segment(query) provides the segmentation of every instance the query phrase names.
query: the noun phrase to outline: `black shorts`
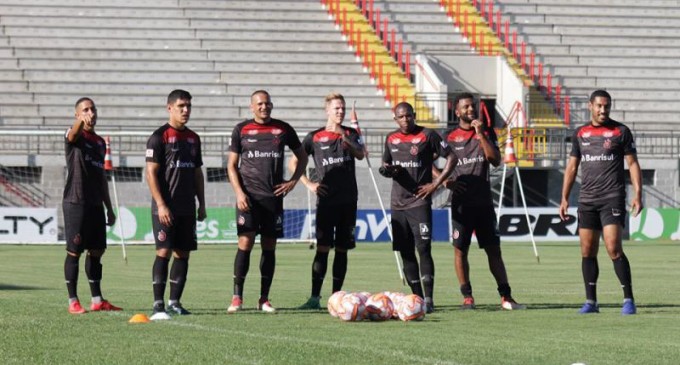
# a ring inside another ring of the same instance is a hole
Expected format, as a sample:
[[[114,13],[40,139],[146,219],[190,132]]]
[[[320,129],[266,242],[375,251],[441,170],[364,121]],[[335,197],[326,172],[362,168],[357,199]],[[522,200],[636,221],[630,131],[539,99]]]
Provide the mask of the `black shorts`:
[[[500,238],[495,211],[492,205],[484,206],[453,206],[451,209],[452,231],[452,240],[453,246],[462,250],[467,251],[471,243],[471,238],[474,231],[480,248],[492,247],[500,245]]]
[[[391,217],[391,221],[393,241],[393,250],[398,251],[415,247],[431,245],[432,229],[432,210],[430,205],[426,204],[404,210],[392,210]]]
[[[75,253],[81,253],[85,250],[93,250],[106,249],[107,245],[106,240],[106,219],[103,205],[96,206],[63,202],[62,205],[64,219],[66,250]]]
[[[348,203],[350,204],[317,206],[316,215],[316,231],[317,245],[322,246],[335,247],[349,250],[356,247],[355,238],[356,219],[357,207],[356,203]]]
[[[158,215],[152,213],[152,223],[156,249],[168,249],[184,251],[193,251],[197,250],[196,219],[195,215],[182,215],[173,217],[173,225],[168,227],[160,223]]]
[[[605,200],[597,202],[585,203],[579,203],[578,208],[578,226],[581,228],[601,231],[603,227],[612,224],[618,224],[624,228],[627,214],[625,207],[625,200],[621,199],[613,199],[611,200]]]
[[[237,226],[237,233],[239,236],[246,233],[254,232],[262,236],[272,238],[283,238],[283,198],[281,197],[255,199],[249,196],[250,208],[249,212],[244,212],[236,208]]]

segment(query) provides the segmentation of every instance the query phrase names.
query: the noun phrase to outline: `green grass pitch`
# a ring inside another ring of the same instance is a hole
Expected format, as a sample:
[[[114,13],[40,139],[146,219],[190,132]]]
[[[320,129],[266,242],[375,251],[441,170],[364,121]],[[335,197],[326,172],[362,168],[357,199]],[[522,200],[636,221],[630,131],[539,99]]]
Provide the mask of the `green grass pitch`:
[[[680,296],[678,292],[680,253],[678,242],[627,242],[624,246],[632,266],[638,316],[620,316],[621,290],[603,247],[600,254],[599,299],[602,313],[594,315],[576,314],[584,299],[578,244],[539,244],[541,263],[537,264],[529,243],[504,243],[503,251],[515,299],[528,305],[527,311],[504,312],[499,309],[499,298],[482,250],[473,249],[470,254],[472,282],[478,308],[474,311],[459,311],[461,298],[453,269],[453,249],[446,243],[434,243],[433,253],[436,263],[435,301],[436,311],[421,322],[343,323],[324,311],[302,311],[294,309],[309,297],[312,253],[305,244],[281,244],[277,252],[277,269],[271,293],[272,304],[280,309],[276,314],[259,313],[254,309],[259,293],[259,247],[253,252],[249,277],[246,282],[243,313],[227,315],[235,245],[202,245],[192,256],[183,305],[195,314],[160,323],[130,324],[126,322],[134,313],[150,313],[152,298],[150,273],[155,251],[152,246],[128,247],[129,264],[123,263],[120,246],[111,247],[104,257],[104,297],[125,308],[123,312],[96,313],[74,316],[67,313],[67,296],[63,278],[64,246],[32,246],[0,245],[0,361],[4,364],[427,364],[660,364],[680,363]],[[346,291],[408,291],[399,280],[391,250],[386,244],[362,244],[350,254]],[[90,293],[81,258],[79,293],[84,306],[89,304]],[[330,266],[322,294],[324,304],[330,293]]]

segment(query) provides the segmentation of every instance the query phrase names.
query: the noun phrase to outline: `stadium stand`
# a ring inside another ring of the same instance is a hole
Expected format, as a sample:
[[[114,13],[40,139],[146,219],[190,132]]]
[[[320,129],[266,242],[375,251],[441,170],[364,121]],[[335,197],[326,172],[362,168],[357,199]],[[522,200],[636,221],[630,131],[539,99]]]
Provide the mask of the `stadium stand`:
[[[319,118],[323,119],[323,96],[332,91],[342,92],[349,100],[356,100],[366,129],[392,128],[389,111],[380,95],[317,1],[258,1],[256,6],[250,1],[181,0],[177,1],[25,0],[0,1],[0,23],[4,32],[0,38],[0,125],[6,128],[60,129],[71,123],[72,103],[82,95],[93,96],[100,110],[100,123],[108,129],[148,129],[165,119],[164,98],[173,88],[185,88],[195,96],[192,126],[200,130],[226,130],[236,122],[249,117],[248,98],[252,91],[263,88],[271,92],[275,106],[274,116],[289,121],[304,131],[317,126]]]
[[[595,3],[583,0],[564,1],[560,0],[499,0],[499,4],[503,14],[511,19],[511,24],[543,62],[568,90],[578,110],[589,93],[596,88],[609,90],[614,99],[612,117],[626,123],[635,130],[656,130],[668,128],[669,123],[678,124],[677,113],[680,109],[680,87],[677,81],[680,77],[680,63],[676,60],[680,53],[680,10],[678,1],[668,0],[635,1],[631,0],[606,0]]]

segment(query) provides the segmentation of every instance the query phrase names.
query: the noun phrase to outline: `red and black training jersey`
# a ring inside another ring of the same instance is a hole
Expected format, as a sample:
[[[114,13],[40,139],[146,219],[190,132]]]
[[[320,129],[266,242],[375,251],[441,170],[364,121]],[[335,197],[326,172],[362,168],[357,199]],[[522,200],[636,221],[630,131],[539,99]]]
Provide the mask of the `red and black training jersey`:
[[[403,210],[426,204],[431,204],[431,196],[424,200],[416,198],[415,194],[419,187],[432,182],[432,167],[435,155],[446,158],[450,152],[449,147],[436,132],[420,126],[416,126],[410,134],[405,134],[398,130],[392,132],[387,135],[384,148],[383,163],[390,165],[400,165],[406,171],[396,175],[393,179],[391,198],[392,209]]]
[[[80,135],[72,144],[67,140],[68,130],[65,136],[65,154],[67,170],[67,176],[63,194],[63,201],[76,204],[96,205],[101,206],[103,202],[104,192],[102,191],[103,185],[104,173],[105,141],[95,133],[82,130]]]
[[[593,202],[616,198],[625,198],[625,184],[624,155],[637,154],[631,130],[623,124],[611,119],[603,125],[595,126],[590,123],[581,126],[576,129],[572,138],[572,149],[570,155],[580,159],[581,173],[582,180],[580,189],[579,202]]]
[[[274,186],[283,182],[284,170],[284,146],[288,146],[292,150],[299,148],[301,144],[296,132],[288,123],[272,118],[268,123],[260,124],[251,119],[237,124],[231,135],[230,151],[240,155],[239,177],[242,188],[247,195],[262,198],[274,197]]]
[[[146,161],[160,164],[157,177],[162,197],[174,215],[194,215],[196,211],[196,194],[195,169],[200,168],[202,164],[201,142],[199,136],[187,127],[181,130],[173,128],[168,123],[154,131],[147,142]],[[152,198],[152,214],[158,214],[156,202]]]
[[[328,189],[328,194],[317,199],[318,205],[335,205],[356,202],[358,197],[355,169],[355,160],[349,149],[343,141],[343,136],[333,132],[326,131],[324,127],[309,133],[302,142],[303,147],[306,153],[313,156],[316,168],[316,173],[319,183],[325,185]],[[360,143],[359,135],[354,129],[342,126],[343,133],[352,141]]]
[[[452,205],[473,206],[484,206],[493,204],[490,185],[489,174],[489,163],[485,155],[480,142],[475,136],[476,134],[474,129],[465,130],[459,127],[449,132],[446,136],[446,140],[452,152],[458,159],[458,163],[449,180],[465,182],[466,186],[466,192],[452,201]],[[483,133],[494,148],[498,151],[498,146],[497,137],[493,129],[485,129]]]

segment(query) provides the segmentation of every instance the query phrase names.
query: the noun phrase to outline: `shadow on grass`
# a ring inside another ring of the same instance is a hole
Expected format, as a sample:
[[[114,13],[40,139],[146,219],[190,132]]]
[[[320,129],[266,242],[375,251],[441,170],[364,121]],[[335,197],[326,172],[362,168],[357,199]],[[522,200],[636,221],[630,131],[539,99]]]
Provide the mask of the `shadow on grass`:
[[[38,287],[28,286],[24,286],[0,283],[0,290],[17,290],[15,291],[22,290],[45,290],[49,288]]]

